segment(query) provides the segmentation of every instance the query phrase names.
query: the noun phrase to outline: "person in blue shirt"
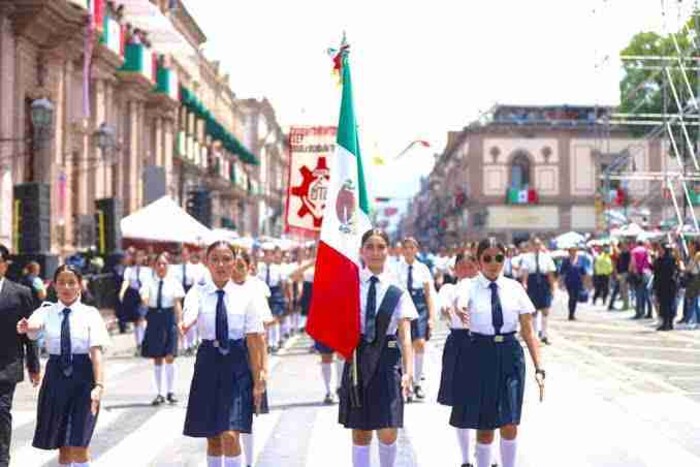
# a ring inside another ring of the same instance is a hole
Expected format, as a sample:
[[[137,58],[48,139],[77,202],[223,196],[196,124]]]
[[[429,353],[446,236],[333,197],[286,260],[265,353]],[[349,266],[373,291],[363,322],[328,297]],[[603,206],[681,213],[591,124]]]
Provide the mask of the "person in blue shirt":
[[[569,295],[568,307],[569,311],[569,320],[576,320],[575,316],[577,305],[579,301],[586,302],[585,282],[586,278],[589,274],[590,268],[587,264],[590,265],[584,255],[580,253],[577,247],[573,247],[569,249],[569,256],[563,260],[560,269],[560,277]]]

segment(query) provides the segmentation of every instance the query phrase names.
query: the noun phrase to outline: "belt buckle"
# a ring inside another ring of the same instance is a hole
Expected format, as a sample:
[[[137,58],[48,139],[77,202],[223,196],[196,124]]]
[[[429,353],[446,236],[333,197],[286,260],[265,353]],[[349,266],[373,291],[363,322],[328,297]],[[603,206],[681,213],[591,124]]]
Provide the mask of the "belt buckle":
[[[495,335],[494,338],[494,342],[497,343],[501,343],[505,341],[504,336],[500,335]]]
[[[396,341],[390,341],[387,343],[387,347],[390,348],[398,348],[398,342]]]
[[[220,344],[218,340],[214,340],[213,345],[215,348],[219,348],[220,346]]]

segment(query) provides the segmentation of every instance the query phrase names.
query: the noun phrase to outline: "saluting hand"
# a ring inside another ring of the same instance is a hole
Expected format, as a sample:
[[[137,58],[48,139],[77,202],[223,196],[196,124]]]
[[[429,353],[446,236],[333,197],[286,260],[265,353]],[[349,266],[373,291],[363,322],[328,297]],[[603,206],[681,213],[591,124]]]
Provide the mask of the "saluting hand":
[[[22,335],[27,334],[29,326],[28,325],[28,321],[26,318],[22,318],[17,324],[16,329],[18,334]]]

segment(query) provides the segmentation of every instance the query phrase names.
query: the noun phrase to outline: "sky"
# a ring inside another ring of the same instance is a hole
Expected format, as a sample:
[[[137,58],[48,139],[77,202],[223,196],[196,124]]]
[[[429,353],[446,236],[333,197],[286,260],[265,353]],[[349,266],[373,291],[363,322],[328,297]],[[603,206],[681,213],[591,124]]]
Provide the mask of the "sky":
[[[230,73],[232,90],[240,97],[269,98],[283,127],[302,124],[335,125],[338,119],[340,91],[331,75],[332,64],[326,49],[338,46],[344,30],[350,44],[353,88],[362,148],[366,161],[378,154],[390,161],[415,139],[429,140],[430,148],[419,147],[382,167],[372,167],[369,183],[374,195],[407,199],[418,190],[420,176],[428,174],[434,163],[434,154],[443,151],[448,131],[459,130],[496,104],[548,104],[615,105],[619,102],[620,51],[637,32],[649,30],[660,32],[671,31],[687,16],[696,0],[423,0],[347,0],[342,2],[334,0],[185,0],[186,5],[209,38],[204,50],[207,57],[221,61],[224,71]]]

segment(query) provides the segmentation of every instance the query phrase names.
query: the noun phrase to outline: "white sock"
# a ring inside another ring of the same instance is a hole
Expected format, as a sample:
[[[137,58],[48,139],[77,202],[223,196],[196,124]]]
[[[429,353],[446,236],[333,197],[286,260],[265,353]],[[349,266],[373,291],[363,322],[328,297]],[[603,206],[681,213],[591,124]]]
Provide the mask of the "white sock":
[[[424,355],[423,353],[416,353],[414,357],[414,367],[415,365],[414,372],[415,372],[414,377],[414,385],[420,385],[422,373],[423,373],[423,369]]]
[[[71,467],[89,467],[90,465],[90,461],[82,463],[74,462],[71,464],[69,464],[73,466]]]
[[[462,456],[462,464],[468,464],[470,461],[470,430],[458,428],[456,432]]]
[[[307,321],[307,317],[302,315],[300,315],[299,322],[299,330],[304,329],[306,326]]]
[[[477,442],[475,454],[476,458],[476,467],[491,467],[491,445],[487,444],[482,444]]]
[[[280,324],[276,322],[276,323],[273,324],[272,328],[273,332],[272,339],[272,343],[274,347],[279,347],[280,343]]]
[[[361,446],[353,444],[352,453],[352,463],[353,467],[370,467],[370,445],[365,446]]]
[[[253,465],[254,447],[254,436],[252,432],[250,433],[241,433],[240,438],[243,452],[245,459],[245,463],[248,467]]]
[[[515,467],[516,463],[517,445],[517,439],[509,440],[501,438],[500,443],[501,455],[502,467]]]
[[[158,395],[162,395],[162,373],[163,365],[155,365],[154,368],[154,377],[155,385],[157,392]]]
[[[288,334],[289,332],[289,317],[285,316],[282,321],[281,328],[281,335],[283,336]]]
[[[327,393],[331,393],[331,385],[332,363],[325,363],[321,362],[321,370],[325,388]]]
[[[207,456],[207,467],[222,467],[222,463],[223,459],[222,456]]]
[[[165,369],[166,383],[167,393],[174,393],[175,370],[174,364],[170,364],[166,363],[165,365]]]
[[[547,336],[548,317],[543,314],[542,313],[541,320],[541,338],[546,338]]]
[[[397,452],[397,443],[395,442],[391,444],[385,444],[379,441],[379,449],[380,467],[392,467],[395,465]]]
[[[136,324],[134,324],[133,332],[134,336],[135,343],[137,347],[141,345],[140,332],[140,327]]]
[[[224,459],[223,466],[226,467],[241,467],[242,465],[242,457],[243,456],[239,455],[235,457],[229,457],[225,456]]]
[[[338,356],[336,356],[335,364],[336,370],[336,386],[338,389],[341,385],[343,372],[345,363],[344,359]]]
[[[298,313],[296,313],[292,315],[292,326],[295,332],[300,330],[300,314]]]
[[[535,337],[539,338],[541,335],[541,312],[536,312],[536,313],[533,320],[533,326],[535,334]]]

